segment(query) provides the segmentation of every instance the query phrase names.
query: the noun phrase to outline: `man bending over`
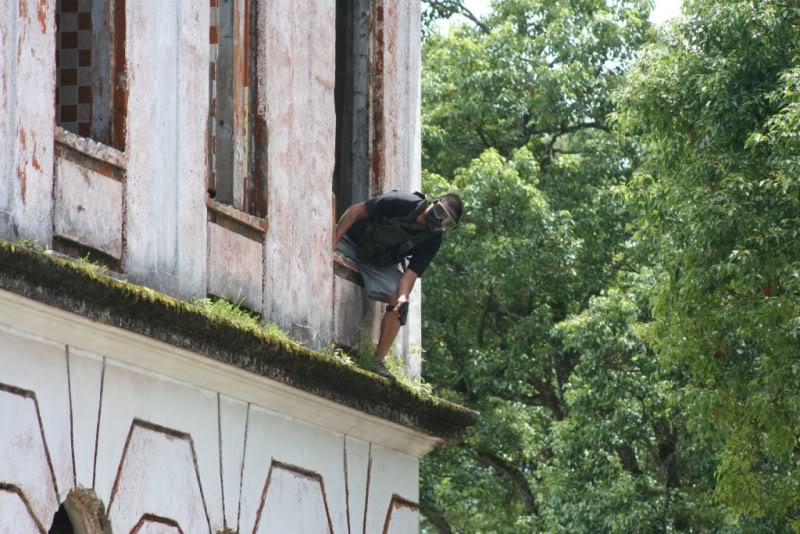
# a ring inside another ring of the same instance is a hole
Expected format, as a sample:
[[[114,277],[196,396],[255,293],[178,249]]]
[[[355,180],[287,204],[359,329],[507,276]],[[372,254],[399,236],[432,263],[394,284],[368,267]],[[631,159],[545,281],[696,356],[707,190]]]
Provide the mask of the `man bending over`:
[[[381,324],[380,335],[375,355],[377,374],[392,380],[397,380],[384,364],[385,358],[407,316],[409,296],[415,284],[437,253],[441,245],[443,231],[455,228],[463,212],[463,203],[457,195],[449,194],[433,201],[427,201],[422,194],[393,191],[351,206],[342,216],[337,226],[333,244],[334,250],[356,262],[360,270],[369,299],[388,303]]]

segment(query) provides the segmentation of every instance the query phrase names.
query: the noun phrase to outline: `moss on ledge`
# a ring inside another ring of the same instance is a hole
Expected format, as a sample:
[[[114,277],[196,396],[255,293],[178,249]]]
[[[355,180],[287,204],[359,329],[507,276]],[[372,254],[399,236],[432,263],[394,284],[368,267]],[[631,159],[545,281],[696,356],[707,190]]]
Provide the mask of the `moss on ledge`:
[[[465,429],[477,421],[478,413],[430,395],[420,394],[332,358],[269,336],[260,331],[208,316],[197,307],[142,286],[120,281],[77,265],[73,262],[54,258],[31,249],[0,240],[0,288],[108,325],[126,329],[283,383],[366,413],[451,441],[460,439]]]

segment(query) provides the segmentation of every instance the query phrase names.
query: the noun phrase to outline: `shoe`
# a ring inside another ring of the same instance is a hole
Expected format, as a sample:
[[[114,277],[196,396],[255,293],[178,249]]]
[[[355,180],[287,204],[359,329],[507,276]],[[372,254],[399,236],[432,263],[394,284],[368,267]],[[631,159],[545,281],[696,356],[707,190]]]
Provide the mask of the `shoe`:
[[[389,371],[384,362],[385,361],[379,361],[375,363],[375,368],[374,372],[379,375],[393,382],[398,381],[395,375]]]

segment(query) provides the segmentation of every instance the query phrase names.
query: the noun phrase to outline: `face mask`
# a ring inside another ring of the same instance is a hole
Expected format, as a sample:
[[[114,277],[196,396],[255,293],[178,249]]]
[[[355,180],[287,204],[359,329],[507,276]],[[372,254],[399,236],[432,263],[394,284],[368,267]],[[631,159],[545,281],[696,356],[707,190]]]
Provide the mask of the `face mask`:
[[[447,209],[443,203],[437,201],[429,212],[426,219],[427,226],[434,231],[442,231],[455,228],[457,224],[454,218]]]

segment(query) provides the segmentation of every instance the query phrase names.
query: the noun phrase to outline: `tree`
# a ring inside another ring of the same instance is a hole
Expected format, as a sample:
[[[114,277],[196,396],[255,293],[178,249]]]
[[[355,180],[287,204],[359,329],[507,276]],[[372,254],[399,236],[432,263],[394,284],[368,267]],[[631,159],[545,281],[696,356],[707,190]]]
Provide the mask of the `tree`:
[[[687,379],[683,390],[689,427],[717,456],[717,497],[739,515],[742,523],[760,519],[778,529],[790,525],[800,531],[800,364],[798,342],[800,323],[800,239],[800,182],[797,133],[800,124],[800,70],[797,60],[800,11],[794,1],[690,0],[684,6],[686,17],[660,34],[658,41],[646,48],[620,93],[619,125],[623,132],[639,135],[645,155],[644,168],[627,190],[641,204],[640,238],[652,244],[658,276],[653,308],[654,320],[644,335],[665,365],[681,367]]]
[[[423,105],[423,154],[426,189],[433,194],[455,189],[470,207],[464,225],[448,239],[425,280],[424,335],[426,342],[426,378],[437,385],[440,394],[482,411],[481,423],[461,447],[437,449],[422,465],[422,510],[430,527],[442,532],[516,532],[557,527],[557,499],[544,490],[556,462],[567,462],[557,429],[571,421],[570,382],[583,355],[555,328],[559,323],[586,310],[591,300],[616,279],[619,268],[637,269],[629,264],[630,213],[614,189],[629,180],[636,154],[630,141],[611,132],[605,117],[614,109],[611,96],[636,48],[645,38],[649,1],[506,0],[493,3],[494,13],[477,24],[457,27],[448,35],[430,35],[424,44]],[[568,486],[573,494],[584,489],[578,477]],[[638,477],[651,476],[645,468]]]

